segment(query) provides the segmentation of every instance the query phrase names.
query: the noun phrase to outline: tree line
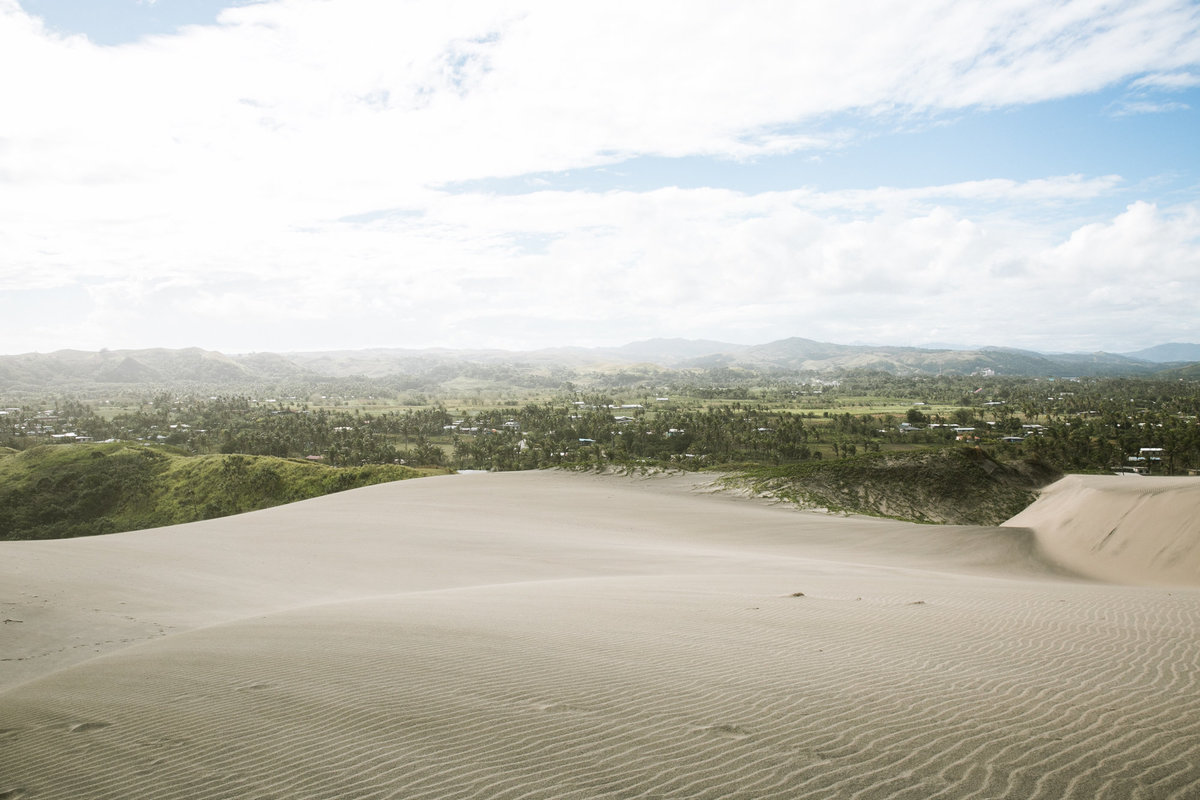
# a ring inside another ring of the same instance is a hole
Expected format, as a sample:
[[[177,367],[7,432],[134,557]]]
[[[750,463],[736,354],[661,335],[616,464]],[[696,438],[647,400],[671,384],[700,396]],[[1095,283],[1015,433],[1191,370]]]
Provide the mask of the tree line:
[[[1200,468],[1200,382],[1143,378],[1036,379],[957,376],[901,377],[872,373],[850,373],[834,381],[757,380],[731,385],[648,384],[579,391],[569,386],[537,402],[478,410],[454,409],[435,399],[421,408],[381,411],[312,405],[302,401],[263,401],[244,396],[178,396],[161,392],[117,413],[98,413],[95,405],[73,398],[49,398],[6,412],[0,426],[0,446],[22,449],[34,444],[72,440],[68,433],[93,440],[141,440],[180,448],[182,452],[263,455],[318,460],[338,466],[397,463],[472,469],[522,469],[581,464],[639,463],[679,465],[788,464],[882,450],[951,445],[965,440],[1008,458],[1035,459],[1065,471],[1105,471],[1135,463],[1161,474],[1180,474]],[[873,405],[907,408],[904,413],[842,411]]]

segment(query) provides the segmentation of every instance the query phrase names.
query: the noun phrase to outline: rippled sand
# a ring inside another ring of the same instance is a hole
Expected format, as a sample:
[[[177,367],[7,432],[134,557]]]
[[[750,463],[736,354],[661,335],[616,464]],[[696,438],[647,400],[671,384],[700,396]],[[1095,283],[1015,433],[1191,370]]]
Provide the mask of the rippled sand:
[[[1192,798],[1200,792],[1200,578],[1179,564],[1138,561],[1124,577],[1150,586],[1119,585],[1076,577],[1089,559],[1069,503],[1048,512],[1054,491],[1009,528],[952,528],[820,515],[707,492],[693,480],[528,472],[450,476],[378,486],[242,516],[157,530],[65,541],[0,544],[0,798],[967,798]],[[1126,513],[1128,537],[1159,535],[1161,511]],[[1104,496],[1116,511],[1148,502]]]

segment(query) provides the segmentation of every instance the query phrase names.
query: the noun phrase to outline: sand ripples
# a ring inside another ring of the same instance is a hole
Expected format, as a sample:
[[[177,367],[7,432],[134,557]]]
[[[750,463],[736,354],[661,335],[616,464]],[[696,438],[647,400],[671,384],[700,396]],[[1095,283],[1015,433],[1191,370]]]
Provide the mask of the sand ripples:
[[[668,547],[638,553],[640,573],[545,579],[386,594],[249,616],[140,642],[30,681],[0,694],[0,798],[504,798],[1045,798],[1190,798],[1200,796],[1200,592],[1083,583],[1040,573],[988,577],[890,564],[846,563],[783,557],[774,538],[768,553],[746,546],[726,569],[708,559],[672,558]],[[513,554],[513,563],[546,555],[539,550]],[[602,552],[603,532],[587,543],[590,553]]]
[[[7,735],[2,772],[37,797],[272,797],[537,798],[561,797],[1184,798],[1200,792],[1197,597],[1078,584],[922,584],[922,598],[911,598],[912,579],[877,575],[854,596],[807,581],[804,598],[782,593],[794,576],[580,580],[426,593],[305,609],[182,634],[90,662],[10,692],[4,699]]]

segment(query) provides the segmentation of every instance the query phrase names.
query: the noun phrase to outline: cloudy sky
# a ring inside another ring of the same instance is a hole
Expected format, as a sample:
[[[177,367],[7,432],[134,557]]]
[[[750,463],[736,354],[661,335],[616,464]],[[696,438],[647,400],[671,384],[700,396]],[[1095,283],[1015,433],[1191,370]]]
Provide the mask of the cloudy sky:
[[[1013,0],[898,2],[326,0],[0,0],[0,339],[0,352],[195,346],[232,353],[380,347],[536,347],[614,345],[661,335],[756,344],[794,335],[839,343],[1001,345],[1049,351],[1127,351],[1171,341],[1200,342],[1200,4],[1183,0],[1132,2]]]

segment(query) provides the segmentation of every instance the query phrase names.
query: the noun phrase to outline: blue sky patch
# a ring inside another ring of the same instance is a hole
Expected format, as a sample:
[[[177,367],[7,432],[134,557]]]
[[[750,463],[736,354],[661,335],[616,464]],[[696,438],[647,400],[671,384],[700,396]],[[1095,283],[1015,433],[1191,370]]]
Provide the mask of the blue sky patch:
[[[150,35],[170,35],[183,26],[214,24],[220,11],[231,6],[247,5],[258,0],[124,0],[19,0],[24,11],[41,18],[49,28],[64,35],[84,34],[95,44],[114,46],[129,43]]]

